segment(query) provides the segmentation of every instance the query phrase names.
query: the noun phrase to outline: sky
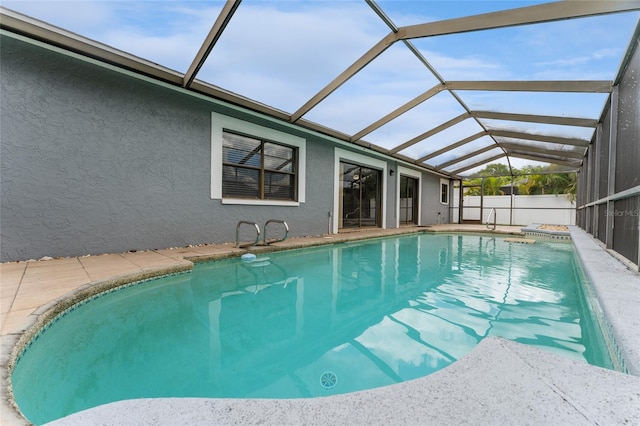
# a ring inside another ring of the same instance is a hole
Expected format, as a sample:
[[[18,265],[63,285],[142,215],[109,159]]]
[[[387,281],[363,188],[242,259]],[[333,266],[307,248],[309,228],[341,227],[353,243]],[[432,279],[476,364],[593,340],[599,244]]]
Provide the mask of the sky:
[[[366,3],[360,0],[243,0],[228,26],[196,78],[289,113],[294,112],[391,31]],[[410,41],[445,80],[613,80],[639,19],[640,11],[581,19],[418,39]],[[57,26],[183,73],[187,70],[223,6],[222,1],[136,1],[122,0],[32,1],[0,1],[2,6]],[[402,43],[395,43],[341,87],[308,113],[303,118],[352,135],[440,82]],[[599,118],[607,98],[606,94],[564,94],[457,91],[458,95],[470,109],[539,114]],[[544,3],[539,1],[488,1],[378,0],[378,4],[397,27],[436,21]],[[390,123],[364,136],[364,140],[389,149],[409,140],[463,113],[465,108],[448,92],[442,92]],[[400,152],[414,159],[483,130],[478,123],[470,119]],[[489,123],[524,131],[590,138],[593,130],[566,126],[549,129],[535,123]],[[430,160],[433,166],[493,143],[486,137]],[[533,163],[527,160],[514,160],[514,166]],[[497,154],[489,150],[487,157]]]

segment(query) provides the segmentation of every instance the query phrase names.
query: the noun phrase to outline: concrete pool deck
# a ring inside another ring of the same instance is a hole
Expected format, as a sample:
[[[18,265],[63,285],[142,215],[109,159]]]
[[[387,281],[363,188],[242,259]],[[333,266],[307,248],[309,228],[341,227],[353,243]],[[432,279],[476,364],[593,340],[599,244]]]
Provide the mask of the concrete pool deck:
[[[640,277],[604,250],[587,233],[571,226],[572,237],[628,369],[634,376],[601,369],[498,338],[486,339],[470,354],[443,370],[421,379],[375,390],[331,397],[303,400],[154,399],[126,401],[105,405],[61,419],[57,424],[318,424],[322,423],[347,424],[415,424],[425,419],[434,424],[640,424],[640,349]],[[19,340],[33,331],[45,315],[60,306],[69,296],[80,295],[106,286],[192,267],[191,260],[223,257],[246,252],[229,244],[159,250],[0,264],[2,336],[2,402],[0,422],[4,425],[27,424],[8,404],[7,369],[12,350]],[[294,238],[273,245],[278,249],[310,246],[342,241],[411,232],[487,232],[485,225],[461,225],[452,224],[384,230],[379,229],[310,238]],[[496,233],[522,235],[519,227],[497,226]]]

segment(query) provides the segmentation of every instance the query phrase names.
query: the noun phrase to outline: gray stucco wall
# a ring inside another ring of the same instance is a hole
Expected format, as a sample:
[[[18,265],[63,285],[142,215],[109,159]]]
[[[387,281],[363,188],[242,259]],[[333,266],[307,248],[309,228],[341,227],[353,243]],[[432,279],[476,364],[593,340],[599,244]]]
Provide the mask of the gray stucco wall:
[[[449,223],[449,206],[441,204],[440,200],[441,195],[440,188],[440,177],[429,173],[423,173],[421,198],[422,202],[421,219],[421,223],[425,225],[441,223]]]
[[[421,205],[421,211],[420,224],[425,225],[450,222],[449,215],[449,206],[440,203],[440,176],[423,171],[422,176],[422,187],[419,196],[419,201]],[[388,176],[387,184],[387,188],[386,225],[387,229],[396,227],[397,220],[397,203],[393,202],[398,198],[397,189],[397,179],[399,179],[399,164],[391,160],[388,164],[388,168],[395,171],[393,176]]]
[[[319,135],[244,114],[219,102],[211,102],[7,36],[2,36],[1,110],[0,179],[0,261],[5,261],[166,248],[197,244],[235,241],[235,226],[240,219],[264,224],[269,218],[287,220],[291,236],[318,235],[328,232],[328,214],[333,205],[334,141]],[[306,202],[297,207],[226,205],[210,198],[211,111],[230,115],[301,136],[307,140]],[[436,215],[431,206],[446,210],[438,201],[438,177],[425,173],[424,196],[433,201],[423,208],[423,223],[436,223]],[[395,227],[395,183],[387,189],[387,227]]]
[[[271,218],[287,220],[292,235],[312,235],[326,232],[326,210],[334,198],[319,189],[326,185],[308,185],[307,202],[298,207],[228,206],[210,198],[210,129],[213,104],[4,36],[2,46],[1,184],[0,212],[2,261],[55,256],[64,256],[126,251],[234,241],[236,221],[246,219],[262,223]],[[308,140],[307,182],[325,183],[330,178],[325,171],[333,166],[332,145]]]
[[[395,200],[398,195],[397,192],[397,179],[399,179],[399,175],[396,171],[398,170],[398,166],[397,162],[391,161],[387,162],[388,170],[394,170],[393,176],[387,174],[387,200]],[[395,228],[397,220],[396,214],[396,204],[388,201],[386,205],[385,218],[386,216],[386,228]]]

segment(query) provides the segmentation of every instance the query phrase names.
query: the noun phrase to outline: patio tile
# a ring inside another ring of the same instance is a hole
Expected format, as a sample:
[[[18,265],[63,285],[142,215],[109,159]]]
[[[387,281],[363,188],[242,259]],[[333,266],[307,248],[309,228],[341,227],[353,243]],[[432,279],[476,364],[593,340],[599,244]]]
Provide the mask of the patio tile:
[[[163,249],[155,250],[156,253],[175,259],[181,259],[189,256],[195,254],[193,248],[188,248],[184,248],[168,249]]]
[[[6,315],[3,321],[2,325],[1,334],[4,335],[21,332],[30,326],[32,318],[28,317],[33,313],[34,309],[14,309]]]
[[[9,426],[12,425],[24,425],[25,421],[21,418],[12,410],[2,410],[0,413],[0,424]]]
[[[76,289],[90,282],[86,276],[69,279],[69,277],[44,281],[38,281],[27,283],[23,283],[17,293],[11,310],[35,309],[51,301],[55,300]]]
[[[47,281],[53,279],[58,279],[66,277],[70,277],[74,279],[80,276],[87,277],[86,273],[77,258],[68,259],[53,260],[38,262],[28,262],[23,277],[21,281],[21,285],[32,282]]]
[[[35,271],[27,270],[20,284],[22,286],[29,284],[47,282],[54,280],[62,280],[67,279],[71,281],[76,281],[79,279],[90,279],[87,273],[81,266],[75,267],[77,268],[61,269],[53,268],[49,270],[45,269],[39,269]]]
[[[28,262],[7,262],[5,263],[0,263],[0,274],[4,274],[5,272],[24,271],[24,268],[26,268]]]
[[[37,261],[33,261],[25,262],[26,266],[25,274],[37,274],[48,273],[51,271],[71,271],[75,269],[81,269],[82,266],[76,257],[72,258],[67,258]]]
[[[2,296],[0,298],[0,312],[1,314],[5,314],[10,311],[12,305],[16,295],[17,291],[17,286],[14,291],[11,292],[3,290]]]
[[[20,263],[10,264],[0,264],[0,296],[3,300],[2,305],[1,312],[5,313],[5,299],[13,300],[23,277],[26,266],[25,261]]]
[[[225,245],[215,245],[197,246],[181,248],[161,250],[155,251],[158,253],[181,262],[190,262],[183,259],[185,259],[206,256],[221,255],[234,252],[243,253],[244,249],[236,249],[234,245],[227,244]]]
[[[82,264],[91,281],[99,281],[111,277],[135,272],[141,269],[139,266],[126,259],[120,254],[107,254],[109,255],[90,256],[78,258],[81,264]]]
[[[87,256],[79,257],[78,260],[85,268],[89,268],[99,266],[109,267],[110,266],[130,265],[131,263],[122,256],[122,254],[117,253],[113,254],[107,254]]]
[[[181,259],[167,256],[162,253],[151,251],[146,252],[139,252],[122,254],[122,257],[143,269],[147,268],[164,267],[171,266],[185,262]]]

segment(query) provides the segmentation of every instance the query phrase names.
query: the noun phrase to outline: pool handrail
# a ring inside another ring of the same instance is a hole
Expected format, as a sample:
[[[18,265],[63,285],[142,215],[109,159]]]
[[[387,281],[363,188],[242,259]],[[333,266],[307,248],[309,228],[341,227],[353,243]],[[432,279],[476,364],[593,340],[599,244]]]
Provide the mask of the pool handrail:
[[[236,248],[240,248],[239,237],[239,233],[240,225],[245,224],[252,225],[254,226],[257,233],[257,234],[255,242],[244,246],[242,247],[249,247],[247,246],[257,245],[260,240],[261,232],[258,224],[254,222],[248,221],[239,221],[236,227]]]
[[[497,221],[497,216],[496,209],[492,207],[487,217],[486,224],[487,229],[489,229],[491,217],[493,213],[493,228],[490,229],[494,230],[496,229]]]
[[[283,225],[285,229],[285,233],[283,238],[272,242],[280,242],[285,241],[288,237],[289,228],[287,223],[283,220],[270,219],[265,223],[264,228],[263,245],[269,245],[269,242],[267,240],[267,226],[271,223],[279,223]]]

